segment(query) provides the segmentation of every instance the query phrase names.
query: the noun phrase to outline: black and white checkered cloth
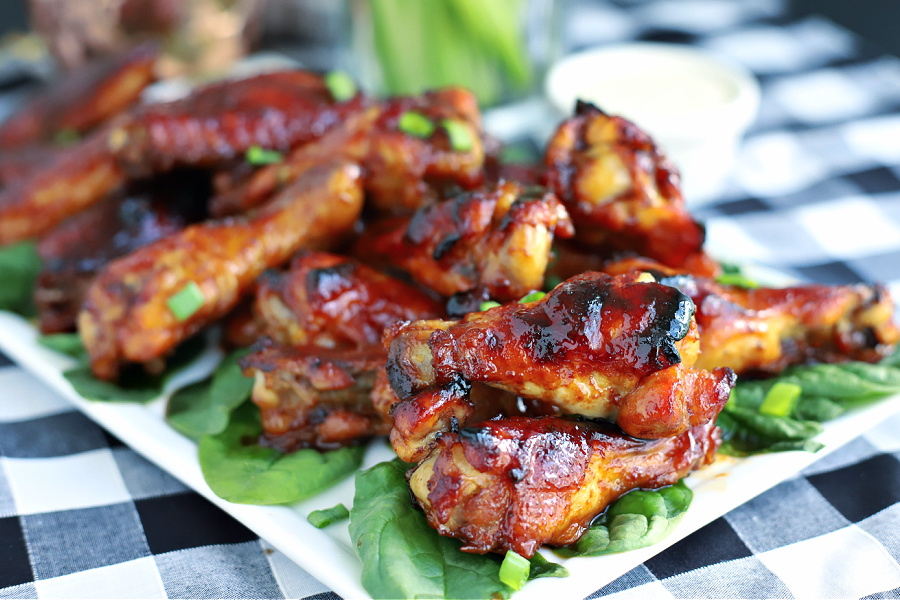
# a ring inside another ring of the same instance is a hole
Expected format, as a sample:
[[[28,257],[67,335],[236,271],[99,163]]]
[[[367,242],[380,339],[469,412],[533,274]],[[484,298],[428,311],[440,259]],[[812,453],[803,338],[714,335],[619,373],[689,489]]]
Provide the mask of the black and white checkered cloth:
[[[587,2],[572,5],[565,36],[573,49],[633,39],[690,43],[716,50],[746,65],[760,78],[763,94],[759,118],[742,147],[738,169],[719,201],[700,207],[696,214],[707,222],[711,250],[780,269],[805,279],[829,283],[882,280],[900,299],[900,60],[872,52],[857,38],[822,18],[790,19],[779,1],[678,0],[596,4]],[[109,436],[28,374],[9,364],[0,367],[0,598],[112,597],[149,598],[334,598],[335,594],[235,521]],[[595,593],[590,597],[900,598],[900,414],[791,479],[715,521]]]

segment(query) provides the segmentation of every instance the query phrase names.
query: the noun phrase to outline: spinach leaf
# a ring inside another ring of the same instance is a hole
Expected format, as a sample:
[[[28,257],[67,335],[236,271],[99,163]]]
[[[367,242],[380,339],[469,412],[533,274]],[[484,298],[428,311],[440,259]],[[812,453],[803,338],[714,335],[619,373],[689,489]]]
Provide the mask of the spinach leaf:
[[[538,552],[530,560],[530,570],[528,578],[529,581],[537,578],[548,577],[563,578],[569,576],[569,572],[563,565],[549,561]]]
[[[231,412],[243,403],[249,397],[253,384],[253,379],[244,376],[237,361],[250,351],[243,349],[234,352],[225,357],[210,377],[181,389],[171,395],[167,409],[167,420],[175,428],[189,437],[198,438],[203,435],[221,433],[227,426]]]
[[[42,335],[37,340],[38,344],[47,348],[66,355],[76,359],[82,364],[86,364],[89,358],[79,333],[61,333],[57,334]]]
[[[258,408],[249,401],[232,412],[230,422],[221,434],[205,435],[199,441],[199,461],[206,482],[217,495],[226,500],[238,503],[264,505],[293,503],[325,490],[340,481],[359,468],[365,451],[363,446],[350,447],[322,453],[309,448],[285,455],[275,449],[261,446],[256,442],[262,432]]]
[[[41,262],[36,250],[36,243],[32,241],[27,241],[0,248],[0,306],[0,310],[7,310],[28,317],[34,316],[36,313],[33,301],[33,291],[36,279],[41,269]]]
[[[811,439],[823,431],[820,423],[836,418],[851,408],[900,391],[900,351],[877,364],[854,362],[793,367],[772,379],[757,381],[739,381],[717,422],[723,432],[723,443],[720,452],[737,456],[743,456],[761,453],[791,450],[817,451],[823,445]],[[776,416],[763,414],[760,409],[769,391],[779,382],[799,386],[802,393],[788,416]]]
[[[407,465],[396,460],[379,464],[356,475],[356,490],[350,514],[350,536],[363,567],[362,582],[365,589],[375,598],[508,598],[512,590],[499,580],[500,562],[497,556],[469,554],[460,551],[460,541],[440,535],[428,525],[424,514],[411,504],[405,476]]]
[[[634,490],[615,500],[575,544],[555,549],[554,552],[563,557],[597,556],[633,550],[646,547],[657,543],[669,535],[681,521],[693,498],[693,494],[682,479],[675,485],[657,490]]]
[[[130,402],[145,403],[153,400],[161,395],[166,384],[172,377],[192,363],[202,352],[206,345],[206,340],[202,335],[191,339],[181,344],[167,362],[166,371],[157,375],[149,375],[140,365],[130,365],[124,368],[118,383],[103,381],[96,378],[87,363],[87,354],[83,356],[81,365],[62,373],[79,395],[90,400],[110,402]]]

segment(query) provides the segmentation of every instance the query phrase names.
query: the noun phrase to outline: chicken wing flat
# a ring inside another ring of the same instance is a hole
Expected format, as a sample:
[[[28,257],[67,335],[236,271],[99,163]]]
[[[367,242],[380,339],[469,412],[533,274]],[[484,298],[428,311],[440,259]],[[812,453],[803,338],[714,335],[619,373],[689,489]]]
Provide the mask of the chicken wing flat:
[[[42,239],[37,248],[43,265],[34,290],[42,334],[55,333],[74,330],[87,288],[104,266],[113,260],[183,229],[187,225],[201,221],[210,187],[201,174],[191,177],[183,174],[178,177],[169,177],[152,184],[135,185],[119,194],[114,194],[100,203],[69,219]]]
[[[394,409],[395,424],[390,437],[397,455],[408,462],[422,458],[439,433],[468,423],[473,410],[469,396],[470,382],[479,382],[557,406],[566,413],[615,421],[627,434],[644,439],[673,436],[714,417],[727,400],[736,378],[728,368],[709,371],[691,369],[700,351],[692,301],[676,289],[653,282],[651,276],[644,274],[615,277],[594,272],[567,279],[541,300],[527,303],[512,303],[467,316],[461,321],[419,321],[396,326],[384,334],[389,353],[386,368],[393,389],[401,401]]]
[[[264,441],[286,453],[302,447],[313,447],[323,450],[360,442],[373,435],[385,435],[390,429],[390,421],[385,419],[375,410],[370,396],[378,369],[383,369],[385,351],[376,345],[360,349],[330,349],[314,346],[291,347],[275,344],[269,344],[240,360],[245,375],[255,378],[252,399],[260,408]]]
[[[489,421],[442,435],[432,453],[411,473],[410,486],[432,527],[442,534],[462,540],[464,551],[480,553],[513,551],[530,558],[541,545],[567,545],[578,540],[596,516],[618,497],[635,488],[657,488],[676,483],[690,472],[712,462],[720,441],[720,432],[713,422],[697,425],[676,436],[652,441],[635,440],[603,424],[550,417],[538,419],[515,418]]]
[[[503,301],[517,299],[542,286],[554,236],[569,237],[573,234],[572,224],[564,207],[555,196],[541,188],[527,188],[517,183],[503,182],[492,189],[462,194],[451,200],[420,209],[408,222],[375,240],[373,246],[377,252],[390,258],[390,263],[404,269],[419,282],[446,296],[479,288],[486,290],[488,296]]]
[[[264,274],[259,283],[254,306],[259,331],[281,343],[298,346],[308,344],[323,347],[354,347],[380,344],[384,329],[395,322],[438,317],[443,313],[441,305],[419,290],[351,259],[323,252],[308,252],[295,257],[288,271]]]
[[[369,108],[361,118],[349,119],[343,127],[344,139],[332,138],[330,147],[318,146],[313,150],[301,147],[293,152],[284,162],[261,169],[242,190],[215,199],[212,210],[219,214],[244,212],[263,202],[272,194],[302,173],[310,161],[321,160],[320,156],[325,155],[358,163],[364,169],[365,187],[370,205],[379,212],[391,214],[409,214],[421,206],[435,201],[446,187],[473,189],[483,182],[484,149],[481,140],[481,120],[475,97],[468,91],[458,88],[446,88],[429,92],[417,97],[402,97],[389,99]],[[432,129],[425,135],[415,135],[401,129],[400,122],[409,113]],[[465,143],[452,144],[447,123]]]
[[[107,145],[107,132],[102,128],[77,145],[63,150],[49,162],[45,168],[32,171],[26,179],[6,187],[0,194],[0,246],[45,234],[67,218],[98,202],[127,181]]]
[[[145,44],[118,55],[99,60],[74,71],[36,97],[29,100],[24,108],[7,119],[0,127],[0,147],[5,149],[43,143],[51,143],[59,132],[83,134],[103,123],[136,102],[144,88],[155,80],[154,67],[159,54],[159,48],[151,44]]]
[[[362,208],[361,174],[358,166],[346,163],[327,163],[312,168],[292,186],[284,190],[251,219],[230,219],[191,226],[179,233],[160,240],[108,265],[90,287],[79,320],[79,329],[96,376],[102,379],[115,379],[123,361],[156,364],[179,343],[234,308],[264,270],[282,264],[300,248],[316,240],[339,234],[352,227]],[[180,320],[168,306],[170,298],[192,286],[202,293],[202,305],[194,312]]]
[[[221,82],[200,88],[181,100],[144,106],[130,114],[127,120],[109,133],[109,142],[124,169],[133,176],[167,171],[176,166],[195,166],[212,167],[244,154],[252,146],[286,151],[295,146],[317,139],[363,107],[363,98],[358,95],[345,102],[335,102],[322,76],[301,69],[261,74],[251,78]]]
[[[684,205],[677,171],[646,134],[630,122],[620,117],[611,117],[592,105],[579,101],[575,116],[562,124],[549,143],[545,155],[547,184],[562,200],[576,225],[576,239],[586,247],[616,251],[632,251],[675,267],[688,267],[692,272],[713,273],[718,265],[702,252],[705,229],[692,219]]]
[[[885,286],[847,285],[837,286],[811,285],[783,288],[747,288],[717,283],[714,279],[684,274],[648,259],[628,259],[608,265],[605,270],[610,273],[651,272],[661,283],[675,287],[692,298],[697,308],[696,318],[700,334],[701,354],[695,366],[702,368],[728,366],[740,374],[775,374],[789,366],[813,362],[843,362],[849,360],[876,362],[890,354],[900,338],[900,332],[893,320],[893,301]]]

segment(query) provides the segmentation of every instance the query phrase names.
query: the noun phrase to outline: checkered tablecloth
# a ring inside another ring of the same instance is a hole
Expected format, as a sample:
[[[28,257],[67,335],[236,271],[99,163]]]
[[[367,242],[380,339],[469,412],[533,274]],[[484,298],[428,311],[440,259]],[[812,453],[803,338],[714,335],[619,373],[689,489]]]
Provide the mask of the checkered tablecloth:
[[[821,18],[791,19],[779,1],[678,0],[612,3],[580,2],[571,7],[564,35],[572,50],[631,38],[689,43],[716,50],[748,66],[760,79],[763,94],[760,115],[741,151],[737,170],[718,201],[699,208],[696,214],[707,222],[711,249],[819,282],[884,281],[900,299],[900,59],[880,55],[844,30]],[[189,598],[335,598],[327,588],[235,521],[112,438],[24,371],[0,360],[0,598],[106,597]],[[590,597],[900,598],[900,414],[798,475],[696,532]]]

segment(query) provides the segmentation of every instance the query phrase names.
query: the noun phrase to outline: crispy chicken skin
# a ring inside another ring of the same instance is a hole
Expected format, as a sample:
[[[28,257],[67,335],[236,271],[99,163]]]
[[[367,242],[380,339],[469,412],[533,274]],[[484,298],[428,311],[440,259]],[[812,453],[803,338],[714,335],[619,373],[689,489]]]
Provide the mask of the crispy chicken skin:
[[[259,331],[283,344],[294,345],[310,344],[322,347],[350,347],[380,344],[384,329],[395,322],[439,317],[443,312],[441,305],[417,289],[349,258],[322,252],[307,252],[296,257],[287,271],[265,274],[259,282],[254,307]]]
[[[77,145],[64,150],[50,160],[45,168],[31,171],[26,179],[8,186],[0,194],[0,246],[45,234],[67,218],[96,203],[125,183],[126,179],[106,145],[106,130],[102,128]]]
[[[735,379],[730,369],[692,370],[699,348],[692,301],[676,289],[655,283],[648,274],[615,277],[593,272],[566,280],[540,301],[509,304],[466,316],[462,321],[419,321],[392,327],[384,336],[388,350],[387,373],[393,389],[401,401],[394,409],[395,424],[390,437],[395,450],[404,461],[421,460],[439,433],[466,424],[474,410],[468,393],[474,381],[558,406],[563,412],[614,421],[629,435],[642,438],[672,437],[712,418],[726,402]]]
[[[335,102],[321,75],[301,70],[289,70],[262,74],[251,78],[215,83],[196,90],[184,99],[144,106],[130,114],[127,120],[109,133],[108,140],[122,166],[130,175],[145,175],[169,170],[175,166],[217,166],[230,159],[242,156],[252,146],[286,151],[295,146],[317,139],[363,107],[363,98],[358,95],[345,102]]]
[[[493,188],[462,194],[453,199],[419,209],[409,221],[374,240],[373,245],[376,252],[389,258],[391,264],[404,269],[419,282],[445,296],[476,289],[484,289],[489,297],[502,301],[517,299],[542,286],[554,236],[571,237],[573,232],[572,224],[564,207],[553,194],[536,187],[527,188],[518,183],[502,182]]]
[[[152,44],[145,44],[118,55],[103,59],[71,72],[59,82],[29,101],[23,109],[13,115],[0,126],[0,148],[7,149],[42,143],[50,143],[59,132],[66,131],[83,134],[113,117],[136,102],[144,88],[155,80],[154,67],[159,54],[159,48]]]
[[[847,285],[840,286],[808,285],[785,288],[747,288],[717,283],[714,279],[684,274],[648,259],[625,259],[608,265],[604,270],[611,274],[650,271],[661,283],[675,287],[692,298],[697,308],[696,318],[700,334],[701,354],[695,366],[708,369],[725,365],[740,374],[773,375],[789,366],[813,362],[841,362],[849,360],[876,362],[890,354],[900,338],[900,332],[893,320],[893,302],[885,286]]]
[[[577,541],[597,515],[618,497],[635,488],[656,488],[674,484],[691,471],[712,462],[720,440],[718,428],[711,422],[695,426],[678,435],[650,442],[631,438],[606,425],[551,417],[538,419],[514,418],[490,421],[442,435],[432,453],[410,473],[411,491],[424,510],[430,525],[443,535],[461,539],[464,551],[479,553],[514,551],[529,559],[542,544],[563,545]]]
[[[419,207],[434,202],[446,186],[473,189],[483,182],[484,149],[481,140],[481,120],[475,97],[469,92],[456,87],[425,92],[422,96],[391,98],[371,107],[359,118],[349,119],[343,128],[345,135],[341,140],[334,138],[331,148],[318,148],[317,151],[358,163],[364,169],[365,185],[369,206],[381,213],[396,214],[409,214]],[[220,214],[243,212],[259,204],[280,188],[294,180],[316,156],[301,146],[282,163],[268,166],[257,172],[243,188],[215,199],[211,210]],[[426,139],[400,131],[399,120],[407,112],[418,113],[433,123],[435,129]],[[446,120],[454,121],[468,132],[472,145],[468,150],[453,150],[446,129],[439,125]]]
[[[646,134],[632,123],[620,117],[611,117],[589,103],[578,102],[575,116],[562,123],[547,146],[545,158],[547,184],[563,202],[576,224],[576,239],[588,248],[631,251],[656,259],[671,267],[688,267],[692,272],[713,273],[718,267],[701,249],[706,235],[703,227],[692,219],[684,205],[677,171]]]
[[[383,367],[386,352],[376,345],[358,349],[328,349],[316,346],[292,347],[269,343],[240,360],[245,375],[256,378],[251,398],[260,408],[264,441],[286,453],[302,447],[313,447],[323,450],[360,442],[373,435],[385,435],[390,429],[390,420],[386,420],[375,409],[370,397],[377,371]]]
[[[79,329],[89,354],[94,374],[101,379],[116,379],[122,361],[149,363],[158,361],[182,341],[233,309],[263,271],[283,263],[300,248],[317,240],[336,235],[352,227],[362,208],[361,172],[356,165],[345,163],[327,163],[312,168],[292,186],[284,190],[250,219],[229,219],[192,226],[109,264],[90,287],[79,321]],[[180,322],[167,306],[168,300],[192,282],[198,286],[204,297],[203,306]]]
[[[83,299],[89,285],[106,264],[141,247],[172,234],[203,218],[205,202],[208,196],[208,183],[201,174],[180,174],[149,184],[133,185],[65,221],[41,240],[37,249],[43,266],[34,289],[42,334],[74,331]]]

